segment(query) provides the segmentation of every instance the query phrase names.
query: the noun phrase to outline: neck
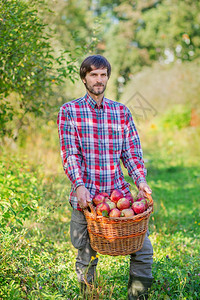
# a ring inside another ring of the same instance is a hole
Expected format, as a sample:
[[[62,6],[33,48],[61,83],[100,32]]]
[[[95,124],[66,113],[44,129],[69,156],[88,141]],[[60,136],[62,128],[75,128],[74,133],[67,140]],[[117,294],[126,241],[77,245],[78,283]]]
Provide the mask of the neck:
[[[101,105],[104,95],[104,93],[99,95],[95,95],[89,91],[87,90],[88,93],[91,97],[97,104],[99,107]]]

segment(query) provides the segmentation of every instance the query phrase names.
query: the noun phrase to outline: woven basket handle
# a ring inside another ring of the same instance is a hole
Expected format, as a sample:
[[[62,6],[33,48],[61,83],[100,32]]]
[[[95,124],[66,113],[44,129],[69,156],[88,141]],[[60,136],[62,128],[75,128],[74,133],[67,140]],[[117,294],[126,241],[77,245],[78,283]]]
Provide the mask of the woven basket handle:
[[[153,201],[153,200],[151,196],[151,194],[145,193],[146,198],[148,198],[152,203]]]
[[[146,199],[147,197],[150,201],[149,207],[150,206],[152,206],[152,212],[153,210],[153,200],[151,196],[151,194],[145,193]]]
[[[91,213],[95,219],[97,216],[97,214],[95,208],[91,202],[87,202],[89,207],[91,211]],[[89,208],[85,208],[86,210]]]

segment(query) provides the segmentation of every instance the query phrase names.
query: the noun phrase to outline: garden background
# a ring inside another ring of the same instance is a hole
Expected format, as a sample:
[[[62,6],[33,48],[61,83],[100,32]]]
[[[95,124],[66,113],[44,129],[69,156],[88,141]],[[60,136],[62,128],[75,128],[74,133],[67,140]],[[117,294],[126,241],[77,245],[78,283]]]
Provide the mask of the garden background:
[[[200,115],[200,75],[199,71],[200,59],[200,6],[199,1],[157,0],[136,1],[113,0],[57,0],[53,1],[27,0],[0,0],[0,200],[0,299],[81,299],[74,269],[76,250],[70,245],[69,228],[71,208],[68,202],[70,184],[62,168],[56,121],[59,108],[62,104],[84,94],[85,90],[79,79],[78,70],[81,61],[88,55],[97,53],[106,56],[112,65],[112,73],[106,92],[108,98],[124,103],[130,108],[140,135],[146,166],[148,170],[147,180],[153,191],[154,209],[150,222],[150,238],[154,248],[153,283],[150,299],[200,299],[200,242],[200,206],[199,202],[200,188]],[[127,298],[127,290],[129,257],[112,257],[99,255],[98,278],[99,287],[90,294],[89,299],[105,299],[122,300]],[[137,192],[125,170],[126,180],[131,183],[133,193]]]

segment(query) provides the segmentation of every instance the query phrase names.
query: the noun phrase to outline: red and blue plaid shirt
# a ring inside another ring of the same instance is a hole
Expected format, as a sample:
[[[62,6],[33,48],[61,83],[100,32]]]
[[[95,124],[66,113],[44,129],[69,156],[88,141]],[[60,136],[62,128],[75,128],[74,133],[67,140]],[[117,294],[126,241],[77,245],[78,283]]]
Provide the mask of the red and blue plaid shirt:
[[[107,192],[109,195],[115,189],[121,189],[125,194],[130,192],[129,188],[130,184],[126,182],[121,168],[120,159],[137,186],[142,182],[146,182],[145,178],[146,172],[142,156],[142,151],[139,137],[131,114],[128,108],[123,104],[108,99],[104,97],[101,105],[99,108],[95,102],[87,93],[84,97],[65,103],[60,109],[57,120],[61,150],[61,154],[63,166],[65,173],[71,182],[70,203],[76,209],[80,210],[77,200],[75,191],[78,186],[83,185],[89,190],[91,197],[100,192]]]

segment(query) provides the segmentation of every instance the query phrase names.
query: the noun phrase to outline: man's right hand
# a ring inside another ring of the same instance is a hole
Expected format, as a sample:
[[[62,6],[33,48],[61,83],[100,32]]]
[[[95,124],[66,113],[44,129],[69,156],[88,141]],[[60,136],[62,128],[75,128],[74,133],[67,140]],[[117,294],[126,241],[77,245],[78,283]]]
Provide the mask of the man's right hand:
[[[83,209],[87,207],[88,206],[88,202],[91,202],[91,196],[89,191],[86,187],[82,185],[83,186],[79,186],[76,190],[76,192],[78,203],[81,209]]]

